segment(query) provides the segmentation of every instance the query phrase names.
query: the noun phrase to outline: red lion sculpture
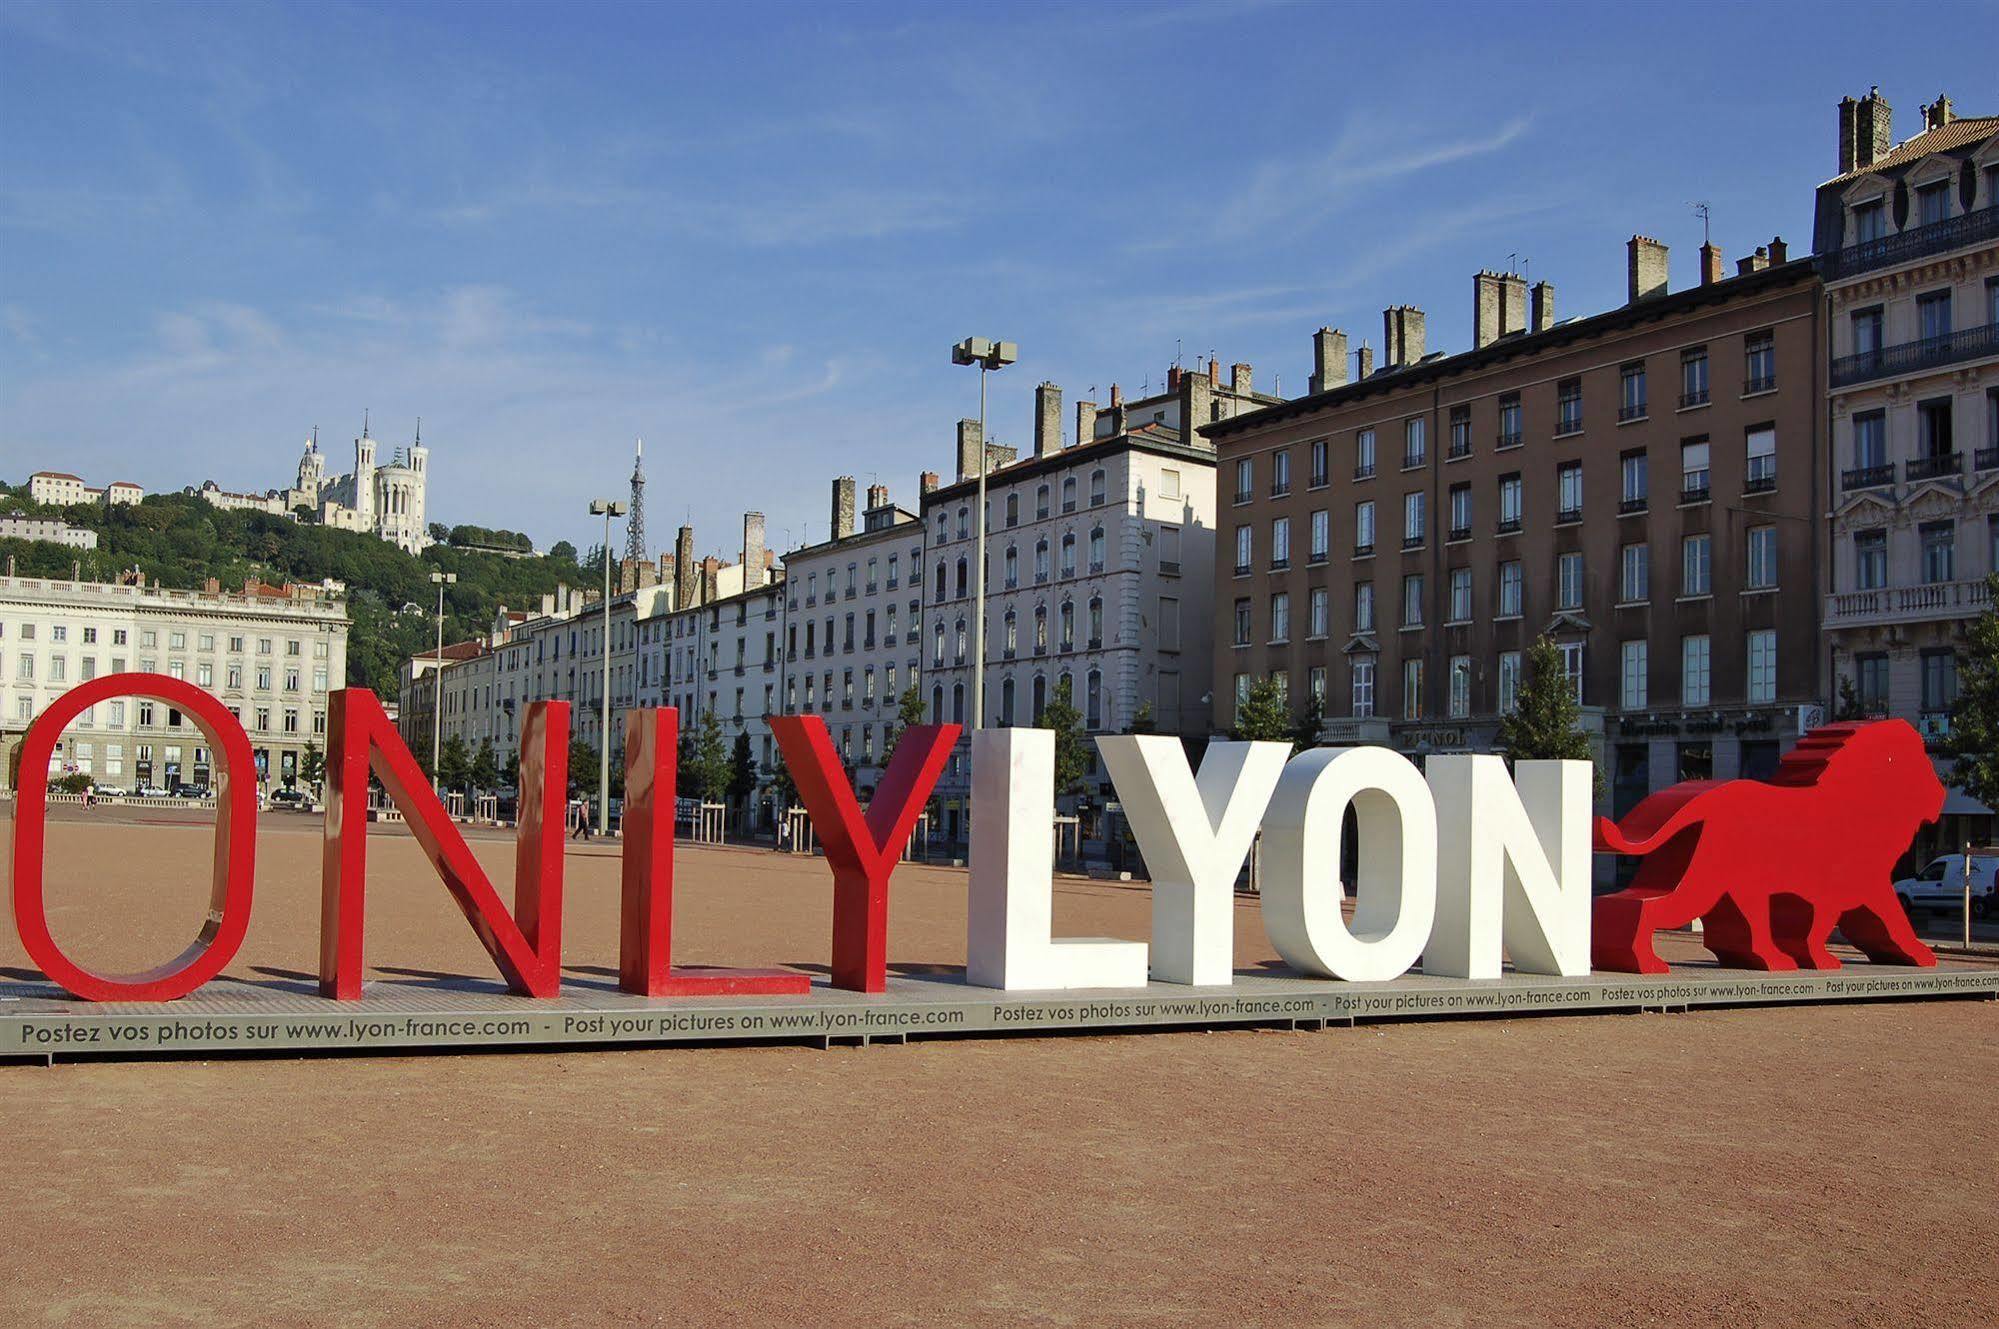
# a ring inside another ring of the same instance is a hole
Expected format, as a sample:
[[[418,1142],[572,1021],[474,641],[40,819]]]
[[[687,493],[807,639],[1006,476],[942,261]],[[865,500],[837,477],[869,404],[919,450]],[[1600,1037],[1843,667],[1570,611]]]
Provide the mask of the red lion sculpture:
[[[1781,762],[1773,780],[1684,781],[1645,799],[1619,823],[1599,817],[1596,838],[1598,850],[1645,857],[1631,887],[1596,900],[1593,916],[1593,966],[1611,972],[1666,973],[1667,967],[1653,952],[1654,933],[1702,919],[1704,943],[1724,965],[1757,970],[1830,969],[1841,966],[1825,945],[1834,927],[1875,962],[1932,966],[1936,957],[1916,936],[1892,888],[1892,871],[1920,825],[1937,820],[1946,797],[1918,734],[1905,720],[1832,724],[1811,731]]]

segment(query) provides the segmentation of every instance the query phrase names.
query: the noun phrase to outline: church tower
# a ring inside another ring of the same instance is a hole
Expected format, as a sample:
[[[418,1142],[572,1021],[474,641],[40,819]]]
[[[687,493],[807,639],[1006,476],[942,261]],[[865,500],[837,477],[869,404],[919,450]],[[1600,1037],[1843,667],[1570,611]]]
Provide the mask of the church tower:
[[[354,500],[357,513],[369,526],[374,522],[375,474],[375,442],[370,435],[368,413],[364,409],[364,425],[362,434],[355,442]]]

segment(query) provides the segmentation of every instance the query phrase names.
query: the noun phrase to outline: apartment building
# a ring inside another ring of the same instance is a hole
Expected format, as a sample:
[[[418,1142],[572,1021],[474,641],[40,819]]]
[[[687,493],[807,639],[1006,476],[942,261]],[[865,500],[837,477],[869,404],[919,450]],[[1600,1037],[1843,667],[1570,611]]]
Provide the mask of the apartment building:
[[[1999,117],[1958,118],[1945,96],[1924,108],[1924,130],[1898,146],[1893,143],[1890,106],[1877,90],[1839,103],[1839,174],[1818,189],[1816,221],[1830,343],[1828,386],[1833,458],[1826,480],[1831,536],[1824,614],[1830,693],[1850,686],[1864,712],[1907,718],[1935,742],[1946,736],[1968,624],[1991,604],[1985,577],[1999,570]],[[1939,835],[1951,845],[1964,833],[1989,835],[1991,810],[1953,789]]]
[[[855,479],[842,475],[832,482],[830,539],[787,553],[782,634],[783,713],[821,715],[859,795],[868,798],[881,775],[901,695],[919,676],[924,529],[916,512],[894,505],[886,485],[870,485],[857,527]]]
[[[144,497],[144,488],[130,482],[120,481],[102,487],[90,485],[80,477],[65,472],[39,471],[30,475],[28,487],[30,501],[40,504],[67,506],[90,503],[114,506],[138,504]]]
[[[1048,382],[1037,387],[1034,453],[999,466],[987,476],[987,613],[983,724],[1035,724],[1064,680],[1091,733],[1128,733],[1144,711],[1151,729],[1164,733],[1205,733],[1210,685],[1211,565],[1215,541],[1215,455],[1198,428],[1283,400],[1254,390],[1251,365],[1236,364],[1226,385],[1212,359],[1200,370],[1169,369],[1165,391],[1128,402],[1113,384],[1108,407],[1077,402],[1075,436],[1064,446],[1062,390]],[[922,496],[925,558],[923,680],[932,719],[974,725],[970,712],[977,445],[966,445],[968,421],[960,423],[959,478]],[[953,843],[967,836],[968,736],[940,779],[941,836]]]
[[[0,576],[0,760],[11,773],[13,753],[35,716],[69,688],[105,673],[161,673],[210,691],[235,713],[248,733],[260,784],[293,786],[307,746],[325,747],[327,694],[344,684],[348,623],[340,584],[270,586],[254,581],[229,592],[212,580],[200,591],[148,586],[140,573],[108,583]],[[134,696],[90,708],[65,732],[57,749],[58,765],[109,785],[208,786],[215,772],[207,740],[177,709]]]
[[[1275,678],[1301,714],[1311,693],[1323,701],[1325,741],[1386,743],[1410,754],[1488,750],[1522,683],[1522,659],[1538,635],[1552,637],[1596,739],[1617,812],[1676,780],[1768,774],[1784,748],[1819,714],[1815,553],[1822,404],[1815,267],[1773,240],[1724,276],[1720,250],[1704,245],[1698,285],[1670,290],[1667,246],[1635,236],[1627,248],[1628,303],[1591,317],[1556,322],[1552,286],[1490,271],[1474,277],[1474,348],[1453,355],[1427,351],[1423,312],[1401,305],[1384,312],[1384,365],[1363,348],[1351,381],[1345,334],[1328,327],[1315,336],[1313,394],[1206,426],[1218,449],[1223,529],[1211,575],[1220,622],[1214,646],[1213,728],[1228,729],[1253,680]]]

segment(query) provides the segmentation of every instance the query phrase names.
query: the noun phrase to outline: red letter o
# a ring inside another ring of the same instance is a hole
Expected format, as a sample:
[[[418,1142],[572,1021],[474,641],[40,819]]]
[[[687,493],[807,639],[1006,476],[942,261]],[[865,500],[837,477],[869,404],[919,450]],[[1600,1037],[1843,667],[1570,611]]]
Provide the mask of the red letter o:
[[[13,906],[20,939],[31,960],[51,979],[82,1000],[160,1002],[181,998],[215,976],[232,960],[245,935],[252,903],[256,802],[253,756],[248,737],[235,716],[213,696],[182,680],[155,674],[125,672],[85,682],[61,696],[33,723],[22,744],[13,863]],[[71,961],[53,941],[46,918],[43,883],[48,766],[62,732],[73,719],[97,703],[129,695],[165,702],[190,717],[213,748],[218,799],[213,880],[209,914],[193,944],[180,957],[149,971],[120,977],[94,974]]]

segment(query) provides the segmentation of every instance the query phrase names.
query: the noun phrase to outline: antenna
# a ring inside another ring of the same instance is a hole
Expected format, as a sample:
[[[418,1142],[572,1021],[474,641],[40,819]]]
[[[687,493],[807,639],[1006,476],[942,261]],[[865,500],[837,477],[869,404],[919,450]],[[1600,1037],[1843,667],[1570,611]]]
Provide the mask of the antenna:
[[[421,416],[416,417],[416,425],[414,443],[415,446],[421,446]]]
[[[646,560],[646,539],[644,527],[644,498],[645,480],[642,468],[642,439],[635,439],[635,453],[634,468],[630,481],[630,495],[626,533],[626,559],[636,562]]]
[[[1710,224],[1711,210],[1709,202],[1705,200],[1693,201],[1690,205],[1693,211],[1703,222],[1703,246],[1711,244]]]
[[[1180,367],[1182,363],[1183,348],[1182,347],[1182,339],[1176,337],[1176,351],[1174,361],[1175,367]]]
[[[364,421],[363,438],[369,437],[369,409],[364,406]]]

